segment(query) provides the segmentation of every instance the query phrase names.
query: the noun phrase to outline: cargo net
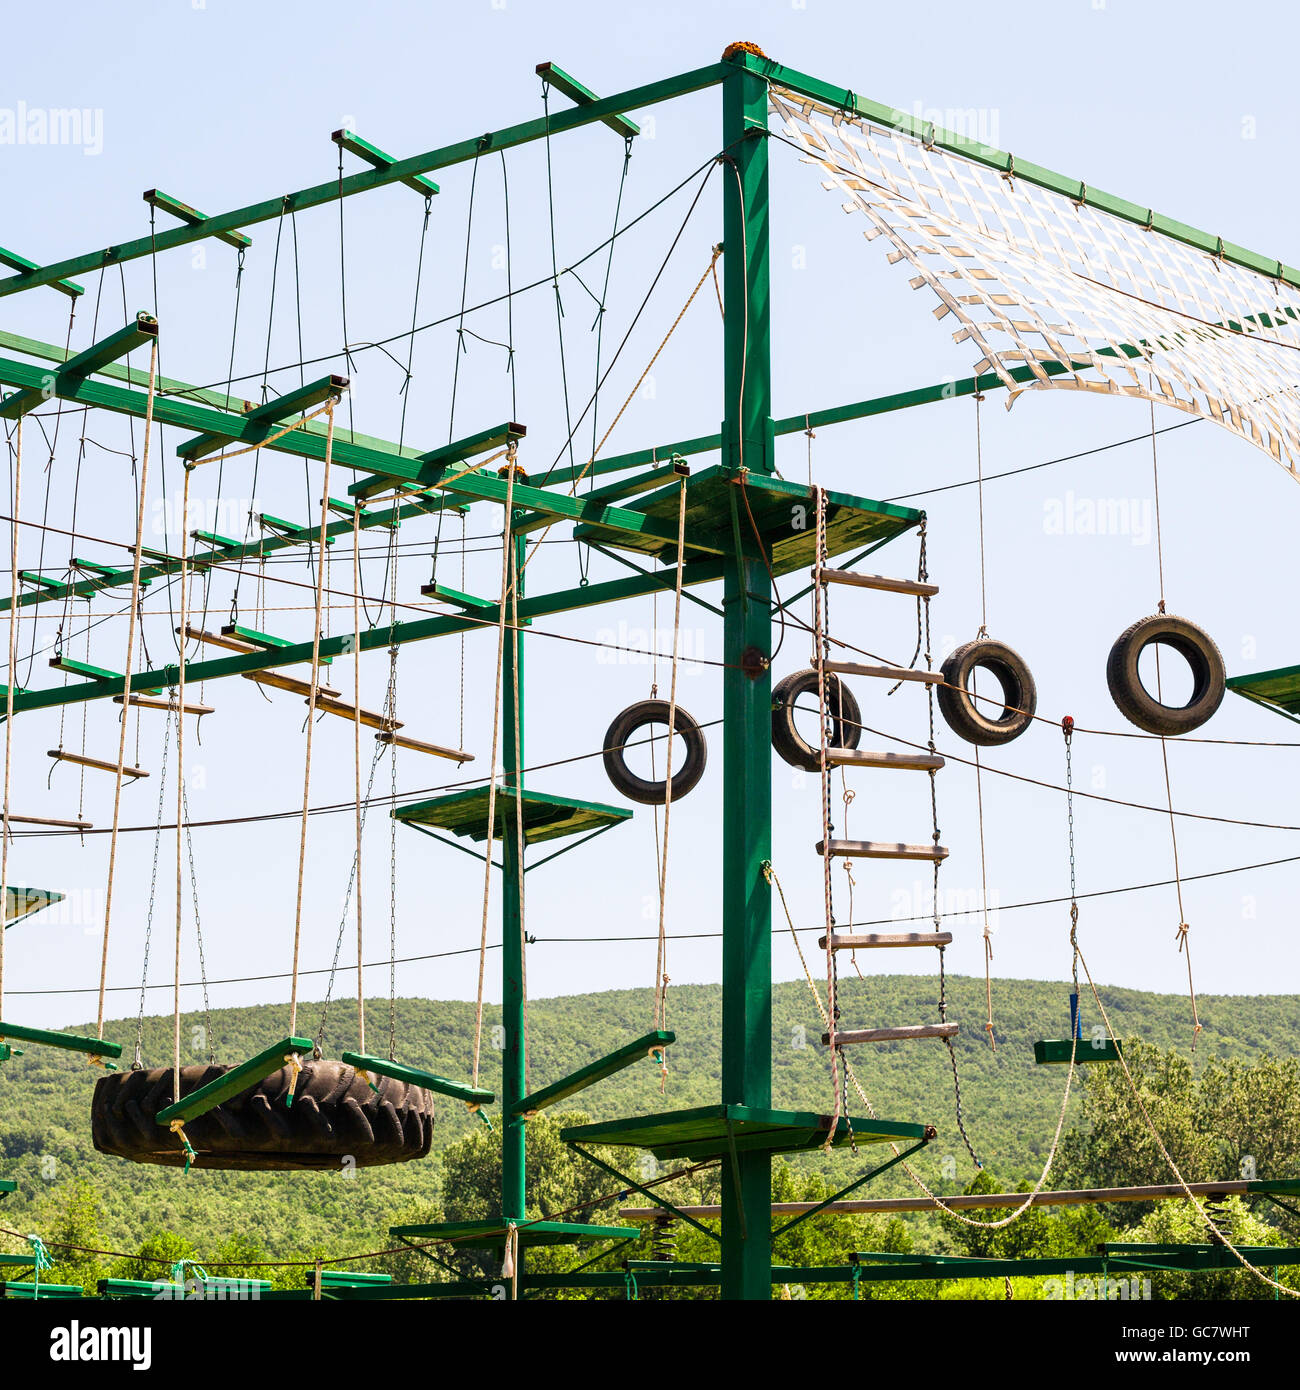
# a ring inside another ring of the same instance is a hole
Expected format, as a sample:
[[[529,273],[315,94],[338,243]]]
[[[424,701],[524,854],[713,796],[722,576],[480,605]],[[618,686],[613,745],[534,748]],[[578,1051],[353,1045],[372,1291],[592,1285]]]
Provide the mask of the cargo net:
[[[866,239],[887,238],[890,262],[912,270],[912,288],[928,287],[938,299],[935,317],[955,319],[954,341],[977,346],[976,374],[995,373],[1009,390],[1008,409],[1021,389],[1053,387],[1146,398],[1215,421],[1266,451],[1294,475],[1300,476],[1300,315],[1290,301],[1300,301],[1292,286],[1017,177],[984,166],[911,136],[774,86],[770,98],[777,133],[827,174],[822,187],[848,195],[843,210],[867,216]]]

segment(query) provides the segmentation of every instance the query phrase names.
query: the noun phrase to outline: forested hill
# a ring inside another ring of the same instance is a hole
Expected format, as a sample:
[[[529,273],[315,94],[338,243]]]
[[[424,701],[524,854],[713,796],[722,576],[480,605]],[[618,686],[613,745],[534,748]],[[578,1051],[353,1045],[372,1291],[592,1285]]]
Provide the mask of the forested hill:
[[[239,1228],[255,1229],[270,1254],[309,1248],[365,1247],[405,1213],[430,1208],[439,1198],[440,1164],[435,1156],[424,1162],[360,1171],[348,1182],[335,1175],[252,1175],[139,1167],[93,1152],[88,1110],[96,1072],[77,1056],[33,1047],[0,1068],[0,1177],[16,1179],[20,1189],[0,1206],[0,1225],[26,1228],[79,1178],[92,1183],[99,1197],[100,1235],[116,1249],[133,1248],[147,1231],[180,1230],[203,1247]],[[1068,1035],[1067,985],[1015,980],[995,981],[996,1054],[984,1035],[984,981],[957,977],[949,981],[950,1016],[963,1024],[957,1049],[967,1130],[984,1164],[1005,1183],[1036,1177],[1056,1122],[1066,1069],[1034,1066],[1032,1041]],[[719,1091],[721,988],[674,985],[669,996],[669,1024],[678,1034],[663,1095],[657,1068],[648,1062],[609,1078],[566,1104],[600,1118],[716,1102]],[[858,1051],[860,1076],[880,1117],[935,1124],[940,1138],[926,1153],[937,1180],[946,1155],[957,1161],[949,1176],[964,1184],[975,1173],[955,1127],[952,1074],[943,1045],[928,1042]],[[651,1028],[651,995],[642,989],[535,1000],[530,1005],[530,1086],[537,1089]],[[1201,997],[1197,1068],[1213,1057],[1295,1056],[1300,1050],[1300,996]],[[774,1106],[826,1112],[832,1105],[828,1058],[819,1043],[822,1027],[803,981],[774,987]],[[396,1056],[449,1077],[469,1078],[475,1008],[469,1003],[405,999],[396,1003]],[[915,977],[875,976],[841,983],[844,1016],[861,1025],[922,1021],[934,1015],[933,981]],[[1188,1052],[1192,1034],[1187,998],[1108,988],[1102,993],[1117,1034]],[[218,1060],[241,1061],[286,1034],[288,1013],[282,1005],[213,1011],[212,1022]],[[171,1019],[145,1019],[143,1056],[150,1066],[171,1061]],[[355,1008],[339,1002],[331,1008],[327,1056],[356,1045]],[[465,1133],[471,1120],[460,1103],[440,1101],[435,1146],[439,1149]],[[368,1051],[387,1051],[388,1000],[368,1005]],[[491,1032],[500,1015],[489,1009],[484,1043],[485,1083],[494,1086],[498,1065]],[[186,1015],[184,1033],[190,1060],[202,1061],[201,1015]],[[109,1023],[105,1035],[124,1044],[124,1065],[130,1060],[135,1038],[134,1020]],[[300,1026],[314,1033],[321,1006],[301,1005]],[[1071,1122],[1079,1123],[1082,1107],[1071,1098]],[[1084,1022],[1094,1023],[1095,1006],[1087,1000]]]

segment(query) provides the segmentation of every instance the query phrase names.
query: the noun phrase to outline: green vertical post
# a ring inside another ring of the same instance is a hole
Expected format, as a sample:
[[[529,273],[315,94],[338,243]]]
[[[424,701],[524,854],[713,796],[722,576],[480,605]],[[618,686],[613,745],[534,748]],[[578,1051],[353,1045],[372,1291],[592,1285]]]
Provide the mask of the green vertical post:
[[[523,1220],[526,1216],[526,1120],[513,1114],[515,1103],[527,1093],[524,1018],[523,902],[520,887],[520,867],[513,806],[502,812],[502,1018],[505,1031],[501,1099],[502,1133],[502,1215],[505,1220]],[[525,765],[524,732],[524,656],[522,631],[517,635],[507,628],[502,673],[502,701],[504,786],[522,789],[522,769]],[[526,538],[521,535],[514,539],[514,557],[518,595],[522,599]],[[522,1279],[524,1259],[522,1248],[517,1255],[518,1274]],[[505,620],[512,620],[509,605]],[[514,524],[512,515],[505,524]]]
[[[727,557],[724,580],[723,767],[723,986],[722,1101],[760,1107],[771,1104],[771,900],[761,866],[770,855],[771,826],[770,671],[767,664],[771,651],[771,584],[741,499],[737,496],[741,553]],[[723,82],[725,359],[723,461],[761,474],[774,469],[771,405],[767,115],[767,86],[742,56]],[[767,1152],[745,1152],[722,1167],[722,1298],[766,1301],[771,1295],[771,1158]]]

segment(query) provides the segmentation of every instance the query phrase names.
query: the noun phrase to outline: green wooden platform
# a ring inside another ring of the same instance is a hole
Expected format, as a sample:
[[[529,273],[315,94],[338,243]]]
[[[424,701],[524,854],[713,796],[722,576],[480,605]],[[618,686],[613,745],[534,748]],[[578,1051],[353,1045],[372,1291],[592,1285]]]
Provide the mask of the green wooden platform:
[[[676,1041],[675,1032],[664,1030],[656,1030],[623,1046],[550,1085],[522,1098],[513,1108],[512,1113],[527,1117],[573,1095],[643,1059],[648,1059]]]
[[[1270,708],[1286,717],[1300,722],[1300,666],[1291,666],[1253,674],[1230,677],[1226,683],[1227,689],[1253,702]]]
[[[1118,1061],[1122,1048],[1119,1042],[1107,1039],[1099,1046],[1086,1039],[1079,1039],[1074,1052],[1075,1065]],[[1070,1039],[1035,1041],[1034,1047],[1036,1064],[1070,1064],[1072,1044]]]
[[[23,887],[7,886],[5,891],[4,910],[4,926],[7,927],[32,915],[55,903],[63,900],[65,895],[57,891]]]
[[[647,1150],[659,1159],[686,1158],[697,1160],[748,1151],[778,1153],[814,1150],[824,1146],[833,1121],[830,1115],[772,1110],[732,1104],[721,1104],[564,1128],[560,1136],[565,1143],[630,1147]],[[860,1144],[884,1143],[897,1140],[916,1142],[931,1137],[933,1132],[925,1125],[852,1117],[852,1137]],[[850,1143],[850,1121],[839,1119],[831,1145],[838,1147]]]
[[[16,1180],[8,1180],[0,1179],[0,1199],[2,1199],[11,1193],[17,1191],[17,1184]]]
[[[640,1226],[598,1226],[581,1223],[543,1220],[519,1223],[516,1229],[520,1246],[560,1245],[627,1240],[636,1240],[641,1234]],[[390,1227],[389,1234],[403,1240],[437,1240],[471,1248],[494,1249],[504,1247],[507,1231],[500,1217],[481,1220]]]
[[[430,1072],[371,1055],[345,1051],[341,1055],[342,1062],[359,1070],[390,1078],[453,1098],[475,1106],[491,1104],[495,1101],[495,1093],[490,1090],[447,1079]]]
[[[523,796],[524,840],[529,845],[565,836],[592,832],[630,819],[632,811],[598,803],[581,801],[525,789]],[[486,786],[394,808],[391,816],[405,823],[440,828],[481,843],[485,840],[489,793]],[[516,834],[515,789],[498,786],[494,820],[494,839]]]
[[[284,1067],[286,1056],[292,1053],[310,1056],[314,1046],[312,1040],[296,1037],[289,1037],[236,1066],[207,1084],[196,1089],[157,1113],[154,1119],[158,1125],[169,1125],[174,1120],[190,1121],[204,1114],[251,1087]]]
[[[0,1042],[16,1041],[51,1046],[61,1050],[80,1052],[99,1057],[121,1057],[122,1045],[100,1039],[23,1026],[0,1021]]]
[[[744,494],[734,480],[738,470],[718,464],[695,473],[687,481],[686,531],[711,544],[711,553],[734,551],[736,527],[745,541],[751,541],[756,524],[776,576],[811,566],[815,559],[815,520],[809,487],[766,475],[746,474]],[[918,525],[922,514],[917,510],[843,493],[827,491],[827,543],[830,556],[884,542]],[[652,555],[666,564],[676,564],[676,544],[657,536],[578,524],[573,532],[576,539]],[[677,524],[681,484],[674,483],[648,495],[619,502],[627,510],[640,511],[663,523]],[[687,545],[687,560],[703,555]]]

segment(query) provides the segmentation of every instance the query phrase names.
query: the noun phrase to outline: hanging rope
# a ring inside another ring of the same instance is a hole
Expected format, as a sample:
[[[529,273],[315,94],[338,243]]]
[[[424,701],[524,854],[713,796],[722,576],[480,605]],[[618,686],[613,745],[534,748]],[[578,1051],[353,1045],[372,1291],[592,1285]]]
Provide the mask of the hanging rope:
[[[97,1013],[97,1037],[103,1038],[108,953],[117,847],[120,822],[120,807],[126,752],[133,658],[140,611],[141,573],[148,473],[150,457],[155,396],[157,381],[158,339],[152,339],[140,473],[138,485],[137,525],[133,553],[131,597],[128,620],[128,631],[124,664],[123,693],[118,754],[116,763],[112,820],[108,862]]]
[[[19,570],[18,565],[19,521],[21,494],[22,439],[23,422],[20,416],[15,429],[11,498],[10,561],[11,594],[8,627],[8,662],[6,678],[4,777],[0,856],[0,1018],[3,1018],[4,945],[9,887],[8,870],[8,856],[10,841],[10,805],[14,703],[17,675]]]
[[[666,898],[670,819],[672,799],[673,754],[677,711],[681,608],[683,584],[685,523],[687,503],[687,481],[684,476],[679,482],[679,505],[671,662],[669,710],[664,784],[665,788],[662,850],[658,857],[659,880],[658,885],[658,935],[654,1006],[654,1026],[657,1031],[667,1029],[666,994],[669,977],[666,972],[667,939],[666,930]],[[660,1052],[661,1078],[667,1079],[667,1050],[663,1048]],[[658,646],[656,634],[651,646]]]
[[[354,886],[356,905],[358,1045],[358,1052],[365,1053],[365,1022],[363,969],[364,951],[362,877],[362,844],[364,824],[361,777],[361,743],[360,638],[361,634],[360,601],[361,578],[360,557],[360,524],[362,503],[359,498],[354,505],[352,539],[352,579],[353,597],[352,610],[354,685],[354,766],[355,804],[354,810],[355,854]],[[426,205],[426,228],[428,218]],[[408,360],[408,382],[410,365]]]
[[[997,1050],[993,1019],[991,968],[993,954],[988,909],[985,830],[982,789],[982,771],[979,746],[975,745],[974,753],[981,877],[981,898],[986,995],[986,1021],[984,1026],[992,1051]],[[976,435],[978,519],[981,607],[981,622],[978,637],[987,637],[988,629],[982,452],[981,407],[985,397],[979,392],[974,395]],[[972,686],[976,678],[972,672]]]
[[[304,786],[301,818],[292,961],[292,975],[289,1030],[291,1036],[296,1033],[302,917],[312,762],[312,736],[316,721],[315,703],[319,681],[320,661],[321,620],[323,597],[323,565],[316,565],[315,605],[312,648],[309,711],[306,728],[306,746],[304,762]],[[327,430],[322,491],[319,537],[320,554],[324,552],[327,539],[329,489],[335,426],[334,401],[332,397],[327,407]]]
[[[504,513],[496,669],[494,683],[493,721],[488,789],[488,810],[484,857],[484,880],[476,1005],[472,1084],[477,1086],[479,1077],[483,1019],[483,1006],[492,864],[491,849],[495,833],[496,815],[497,772],[502,698],[502,675],[505,649],[507,604],[511,588],[513,541],[512,521],[516,446],[512,440],[508,449],[507,484]]]
[[[181,1012],[180,1001],[183,910],[183,845],[185,825],[185,768],[184,763],[186,654],[187,650],[189,561],[188,556],[190,489],[194,465],[187,462],[184,468],[181,516],[180,587],[180,636],[178,646],[177,708],[176,813],[176,847],[173,1018],[173,1101],[179,1102],[181,1095]]]
[[[1160,739],[1163,773],[1169,818],[1178,914],[1177,943],[1179,952],[1185,956],[1193,1023],[1192,1050],[1194,1053],[1198,1036],[1201,1031],[1191,957],[1189,931],[1183,900],[1176,823],[1173,805],[1167,738],[1161,734]],[[1159,585],[1158,613],[1166,613],[1164,568],[1158,478],[1158,461],[1154,407],[1154,402],[1149,402],[1150,413],[1155,523]],[[1163,702],[1159,648],[1157,643],[1155,653],[1157,700]]]

